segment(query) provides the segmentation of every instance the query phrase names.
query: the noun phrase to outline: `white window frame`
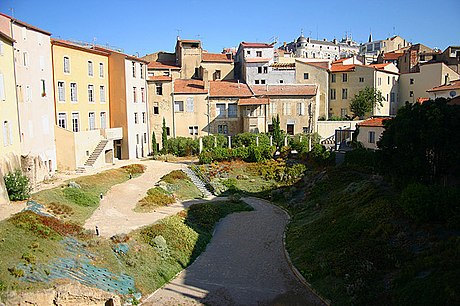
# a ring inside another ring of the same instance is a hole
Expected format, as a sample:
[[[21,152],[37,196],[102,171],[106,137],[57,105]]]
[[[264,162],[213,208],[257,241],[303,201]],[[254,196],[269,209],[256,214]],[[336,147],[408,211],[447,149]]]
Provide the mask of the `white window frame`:
[[[63,81],[57,81],[58,100],[58,102],[63,103],[65,103],[66,99],[65,94],[65,82]],[[63,86],[60,86],[61,85]]]
[[[224,103],[216,103],[216,118],[226,118],[226,104]]]
[[[75,132],[79,132],[81,130],[79,116],[79,112],[72,112],[71,115],[72,131]],[[74,122],[74,121],[76,118],[76,126]],[[76,117],[74,116],[75,114],[76,116]]]
[[[69,86],[70,86],[70,97],[71,103],[78,103],[78,86],[76,82],[71,82]],[[74,87],[74,89],[72,85],[76,85]]]
[[[228,113],[228,118],[237,118],[238,114],[238,108],[237,103],[230,103],[227,105]]]
[[[107,127],[107,113],[105,112],[100,112],[100,125],[101,129],[106,129]]]
[[[64,56],[63,61],[63,71],[65,74],[69,74],[70,72],[70,57],[66,56]]]
[[[104,63],[99,63],[99,76],[100,78],[104,78]]]
[[[195,112],[194,111],[194,98],[192,97],[187,97],[186,100],[186,112],[191,113]]]
[[[375,144],[375,131],[369,131],[368,134],[368,142],[371,143]]]
[[[91,130],[95,130],[96,128],[96,121],[95,117],[96,113],[97,112],[92,111],[88,112],[88,129]]]
[[[57,120],[58,126],[64,129],[68,128],[67,127],[67,113],[65,112],[58,112]],[[63,126],[61,125],[61,121],[63,122]],[[63,118],[61,118],[61,116],[62,114]]]
[[[94,86],[93,84],[88,84],[88,102],[91,103],[95,103],[95,99]]]
[[[6,95],[4,83],[4,78],[2,73],[0,73],[0,99],[1,101],[5,101],[6,99]]]
[[[94,75],[94,66],[92,61],[88,61],[87,63],[88,67],[88,76],[93,77]]]
[[[105,86],[103,85],[98,86],[100,87],[100,92],[99,90],[100,94],[100,103],[104,104],[105,102],[106,104],[106,99]]]
[[[182,101],[174,101],[174,112],[184,112],[184,102]]]

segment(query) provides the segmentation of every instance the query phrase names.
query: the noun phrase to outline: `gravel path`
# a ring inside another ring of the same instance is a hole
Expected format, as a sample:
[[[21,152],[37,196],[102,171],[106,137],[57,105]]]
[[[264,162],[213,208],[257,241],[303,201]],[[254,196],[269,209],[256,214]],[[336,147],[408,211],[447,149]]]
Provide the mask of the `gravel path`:
[[[204,253],[188,268],[180,273],[175,279],[154,293],[142,305],[291,305],[324,305],[320,299],[299,282],[292,272],[284,255],[283,234],[289,218],[284,211],[266,201],[255,198],[245,198],[246,202],[254,207],[255,211],[249,212],[235,213],[224,218],[217,226],[211,242]]]
[[[100,202],[98,209],[93,214],[90,218],[86,220],[84,227],[93,231],[97,225],[100,235],[104,237],[110,237],[116,234],[127,233],[138,228],[155,222],[167,216],[175,214],[197,201],[187,201],[160,208],[151,213],[139,213],[132,211],[138,201],[145,196],[148,189],[154,187],[155,183],[159,181],[161,177],[174,170],[178,170],[186,167],[186,165],[177,163],[167,163],[159,161],[149,161],[141,163],[147,166],[146,171],[140,176],[120,184],[113,186]]]

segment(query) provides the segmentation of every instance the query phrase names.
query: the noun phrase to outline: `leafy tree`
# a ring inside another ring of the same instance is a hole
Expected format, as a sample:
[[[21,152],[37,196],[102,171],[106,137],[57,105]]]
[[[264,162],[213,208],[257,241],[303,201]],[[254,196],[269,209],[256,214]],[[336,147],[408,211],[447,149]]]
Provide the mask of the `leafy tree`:
[[[352,119],[365,116],[365,114],[371,112],[376,105],[383,106],[383,102],[385,99],[380,91],[375,89],[371,87],[366,87],[357,93],[350,103],[350,108],[353,115]]]
[[[445,186],[450,180],[455,182],[459,175],[460,165],[460,159],[458,151],[458,145],[460,141],[460,105],[448,105],[446,99],[441,98],[434,101],[430,100],[420,104],[407,104],[399,110],[396,117],[385,122],[385,130],[378,144],[382,161],[383,170],[389,174],[400,183],[407,184],[411,182],[421,182],[431,184],[438,183]]]
[[[272,121],[273,131],[272,133],[274,145],[278,148],[280,148],[283,144],[283,134],[280,127],[280,123],[279,114],[277,114],[276,118],[274,117],[272,117]]]
[[[163,118],[162,133],[162,150],[163,154],[167,154],[168,153],[167,138],[167,130],[164,116]]]
[[[157,145],[156,139],[155,132],[152,132],[152,153],[154,156],[158,154]]]

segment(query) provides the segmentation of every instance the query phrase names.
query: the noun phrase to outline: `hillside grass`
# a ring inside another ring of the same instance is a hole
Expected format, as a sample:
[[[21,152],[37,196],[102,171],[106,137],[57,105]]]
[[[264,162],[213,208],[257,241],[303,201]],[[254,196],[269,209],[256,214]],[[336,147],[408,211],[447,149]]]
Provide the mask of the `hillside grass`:
[[[122,183],[130,179],[130,174],[133,178],[144,172],[144,165],[134,164],[127,166],[109,170],[93,175],[80,177],[67,181],[60,186],[50,189],[38,192],[32,195],[32,199],[45,206],[51,211],[61,217],[63,220],[83,224],[85,220],[91,216],[95,209],[99,206],[100,194],[105,195],[112,186]],[[75,182],[81,186],[81,188],[74,188],[67,186],[70,181]]]

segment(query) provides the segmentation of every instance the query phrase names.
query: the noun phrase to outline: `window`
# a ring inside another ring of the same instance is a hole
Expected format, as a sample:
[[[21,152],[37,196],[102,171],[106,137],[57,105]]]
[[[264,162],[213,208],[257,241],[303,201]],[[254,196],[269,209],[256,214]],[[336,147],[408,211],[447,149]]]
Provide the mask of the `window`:
[[[342,82],[347,82],[348,78],[348,77],[347,73],[343,73],[342,76]]]
[[[144,139],[144,143],[147,143],[147,132],[146,134],[145,132],[143,136],[145,137],[143,137]]]
[[[237,104],[235,103],[233,104],[228,104],[228,117],[231,118],[236,118],[237,116]]]
[[[41,96],[44,97],[46,96],[46,84],[44,79],[41,79]]]
[[[336,89],[331,89],[330,92],[331,97],[329,98],[332,100],[336,100]]]
[[[331,83],[335,83],[336,81],[336,75],[335,74],[331,74]]]
[[[64,57],[64,73],[70,73],[70,61],[69,57]]]
[[[72,113],[72,131],[75,132],[79,132],[79,113]]]
[[[166,132],[167,136],[170,136],[170,127],[166,127]]]
[[[194,98],[192,97],[187,97],[186,102],[186,112],[193,113],[194,111]]]
[[[140,78],[143,79],[144,77],[143,64],[140,64]]]
[[[154,102],[153,109],[153,114],[154,114],[158,115],[159,113],[159,107],[158,102]]]
[[[294,135],[294,124],[287,124],[287,128],[286,130],[287,134],[292,135]]]
[[[382,84],[382,80],[380,76],[378,79],[378,86],[381,86]]]
[[[11,125],[8,121],[4,121],[3,124],[3,140],[4,146],[12,145],[13,141]]]
[[[364,82],[364,77],[359,77],[359,82],[362,83]]]
[[[70,90],[71,98],[71,102],[77,102],[77,84],[75,83],[70,83]]]
[[[144,112],[142,112],[142,123],[146,123],[146,113]]]
[[[375,131],[369,131],[368,134],[368,142],[371,143],[375,143]]]
[[[58,126],[65,129],[67,128],[66,119],[66,113],[58,113]]]
[[[395,99],[395,94],[396,93],[392,92],[390,94],[390,103],[395,103],[396,102]]]
[[[24,52],[23,55],[23,65],[24,67],[28,67],[29,65],[29,63],[28,52]]]
[[[136,143],[139,144],[139,134],[136,134]],[[137,155],[137,154],[136,153],[136,155]]]
[[[162,83],[156,83],[156,95],[162,95]]]
[[[279,83],[282,84],[284,83],[284,80],[279,80]]]
[[[305,104],[302,102],[298,103],[297,104],[297,114],[300,116],[304,116],[305,114]]]
[[[6,100],[5,90],[4,83],[4,79],[3,74],[0,73],[0,100],[4,101],[5,100]]]
[[[258,73],[262,73],[262,67],[258,67]]]
[[[26,101],[29,102],[32,100],[32,96],[31,87],[28,85],[26,85]]]
[[[265,66],[263,68],[263,73],[266,73],[264,74],[268,73],[268,68],[269,67]]]
[[[45,68],[45,59],[43,55],[40,55],[39,60],[39,65],[41,70],[43,71]]]
[[[387,83],[389,86],[390,82],[390,76],[388,76],[387,79]]]
[[[225,113],[226,105],[222,103],[217,103],[216,106],[216,117],[219,118],[224,118],[226,114]]]
[[[226,125],[218,125],[218,134],[226,134],[224,135],[228,134],[228,126]]]
[[[101,112],[100,115],[100,125],[101,129],[103,129],[107,128],[106,113],[107,112]]]
[[[273,103],[270,103],[269,110],[271,115],[277,114],[277,104]]]
[[[342,89],[342,99],[348,99],[348,93],[347,89]]]
[[[189,126],[189,134],[192,135],[198,135],[198,126]]]
[[[261,84],[265,84],[267,82],[265,80],[261,80]]]
[[[410,80],[410,85],[413,85],[414,84],[414,80],[412,77]]]
[[[286,115],[291,115],[291,103],[289,102],[285,102],[287,103],[283,103],[283,114]]]
[[[132,62],[132,72],[133,78],[136,78],[136,67],[135,62]]]
[[[134,123],[137,124],[138,124],[138,114],[136,111],[134,114]]]
[[[174,101],[174,112],[183,112],[184,110],[184,105],[183,101]]]
[[[94,86],[92,85],[88,85],[88,101],[90,102],[94,102]]]
[[[135,87],[133,87],[133,102],[136,103],[137,103],[137,88]]]
[[[309,133],[309,131],[308,127],[302,127],[302,132],[305,134]]]
[[[250,55],[251,53],[251,51],[249,50],[247,50],[247,55]]]
[[[262,51],[256,51],[256,57],[262,57]]]
[[[99,63],[99,74],[100,78],[103,78],[104,76],[104,65],[103,63]]]
[[[260,81],[259,80],[255,80],[255,84],[260,84]]]
[[[199,78],[200,73],[199,68],[195,68],[195,72],[193,78]]]
[[[269,133],[273,133],[273,131],[274,129],[272,124],[270,123],[268,123],[268,131]]]
[[[100,101],[101,103],[105,103],[106,101],[105,92],[105,88],[104,86],[100,86]]]
[[[304,73],[304,79],[309,79],[309,73]]]
[[[221,70],[216,70],[215,73],[215,79],[217,80],[221,79]]]
[[[414,96],[414,92],[412,91],[410,91],[410,95],[409,93],[410,97],[412,97]]]
[[[89,112],[88,119],[89,126],[89,130],[94,130],[95,128],[95,113],[93,112]]]
[[[347,108],[341,108],[341,116],[342,118],[346,117],[348,112]]]
[[[57,86],[58,88],[58,101],[65,101],[65,86],[64,82],[58,81],[57,84],[58,82]]]
[[[93,63],[92,61],[88,61],[88,76],[93,76]]]

